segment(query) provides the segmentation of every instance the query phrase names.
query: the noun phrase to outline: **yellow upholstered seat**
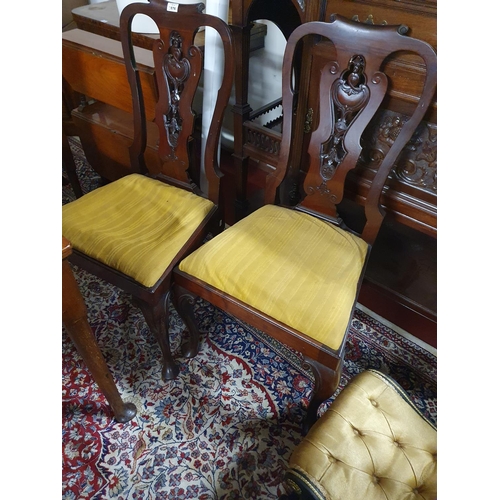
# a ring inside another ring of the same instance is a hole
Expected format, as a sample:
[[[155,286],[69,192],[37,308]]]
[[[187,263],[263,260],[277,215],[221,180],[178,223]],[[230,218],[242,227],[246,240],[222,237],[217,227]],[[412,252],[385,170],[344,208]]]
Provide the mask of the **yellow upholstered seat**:
[[[424,418],[402,390],[393,380],[374,370],[366,370],[352,379],[313,427],[292,454],[286,476],[288,484],[294,489],[306,490],[315,498],[350,500],[431,500],[437,498],[437,429]]]
[[[131,174],[91,192],[83,197],[63,207],[63,234],[71,241],[74,248],[99,261],[125,274],[147,287],[153,287],[172,262],[183,246],[214,206],[213,202],[189,192],[139,174]]]
[[[363,240],[335,226],[304,213],[273,205],[266,205],[217,236],[184,259],[179,266],[180,270],[207,283],[287,325],[334,349],[339,349],[348,325],[358,282],[364,263],[368,246]]]

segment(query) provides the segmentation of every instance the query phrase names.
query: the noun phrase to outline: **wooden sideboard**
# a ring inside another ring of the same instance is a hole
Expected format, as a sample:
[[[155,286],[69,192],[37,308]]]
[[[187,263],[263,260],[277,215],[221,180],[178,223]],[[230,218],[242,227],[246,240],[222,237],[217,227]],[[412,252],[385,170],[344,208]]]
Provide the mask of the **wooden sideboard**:
[[[115,40],[78,29],[62,33],[62,63],[63,83],[73,91],[83,96],[80,105],[72,110],[71,116],[81,140],[87,159],[99,175],[106,181],[112,181],[130,172],[130,165],[128,149],[132,139],[132,118],[131,95],[124,64],[121,43]],[[156,148],[156,128],[153,123],[156,98],[156,90],[153,70],[152,51],[137,47],[135,53],[140,70],[146,108],[146,115],[151,124],[151,131],[148,135],[148,147],[146,154],[151,162],[159,162],[156,154],[151,154]]]

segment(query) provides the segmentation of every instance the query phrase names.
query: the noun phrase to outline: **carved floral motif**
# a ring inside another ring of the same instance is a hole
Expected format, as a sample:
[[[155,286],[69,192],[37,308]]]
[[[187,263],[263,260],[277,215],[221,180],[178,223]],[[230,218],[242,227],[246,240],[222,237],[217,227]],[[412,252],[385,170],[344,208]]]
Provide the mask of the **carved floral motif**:
[[[182,40],[179,34],[175,31],[171,33],[170,42],[170,46],[167,53],[164,58],[163,64],[164,74],[167,81],[170,92],[170,106],[168,111],[164,116],[164,124],[170,146],[175,150],[180,132],[182,129],[182,118],[179,112],[179,104],[184,86],[184,82],[188,79],[191,69],[189,60],[184,57],[182,51]]]
[[[342,161],[346,154],[344,143],[345,134],[358,114],[365,106],[368,100],[369,94],[368,88],[365,84],[365,77],[364,73],[365,63],[363,56],[359,55],[354,55],[349,62],[349,66],[335,82],[332,87],[332,109],[334,116],[334,121],[333,132],[331,137],[322,145],[320,174],[323,180],[327,181],[331,179],[337,167]],[[334,67],[331,72],[336,72],[338,68]]]
[[[392,169],[390,176],[408,185],[419,188],[434,194],[437,194],[437,129],[435,124],[422,122],[417,128],[412,138],[404,148]],[[372,133],[376,129],[372,139],[365,143],[364,166],[375,171],[390,147],[397,137],[403,125],[408,118],[390,111],[385,110],[375,118],[375,127],[371,127]]]

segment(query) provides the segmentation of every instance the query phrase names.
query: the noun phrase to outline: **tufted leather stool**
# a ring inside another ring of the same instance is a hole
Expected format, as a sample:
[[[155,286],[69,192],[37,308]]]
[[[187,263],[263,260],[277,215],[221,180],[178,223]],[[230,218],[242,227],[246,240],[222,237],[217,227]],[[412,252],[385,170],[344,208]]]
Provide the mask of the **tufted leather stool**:
[[[285,477],[287,489],[290,493],[288,499],[397,500],[431,500],[437,498],[437,430],[416,408],[399,385],[389,377],[374,370],[367,370],[354,377],[346,386],[292,454]]]

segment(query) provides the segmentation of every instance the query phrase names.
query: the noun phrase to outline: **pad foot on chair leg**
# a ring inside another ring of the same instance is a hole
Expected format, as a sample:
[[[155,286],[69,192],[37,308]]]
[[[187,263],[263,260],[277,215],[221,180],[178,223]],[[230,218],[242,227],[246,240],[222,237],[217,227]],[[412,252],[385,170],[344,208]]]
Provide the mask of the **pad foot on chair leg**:
[[[172,380],[176,378],[180,370],[175,362],[170,349],[169,331],[168,327],[169,323],[169,314],[168,307],[169,291],[160,297],[155,303],[151,304],[138,300],[137,302],[143,313],[146,321],[150,329],[155,336],[162,352],[162,377],[163,381]]]
[[[124,423],[129,421],[136,416],[137,412],[136,406],[130,402],[125,402],[121,408],[114,410],[114,415],[116,420],[120,423]]]
[[[162,370],[162,380],[165,381],[174,380],[178,375],[180,371],[179,367],[175,362],[171,361],[165,361],[164,359]]]
[[[198,354],[199,350],[199,342],[193,342],[191,339],[190,341],[184,344],[183,345],[181,349],[182,353],[183,356],[189,359],[193,358]]]

